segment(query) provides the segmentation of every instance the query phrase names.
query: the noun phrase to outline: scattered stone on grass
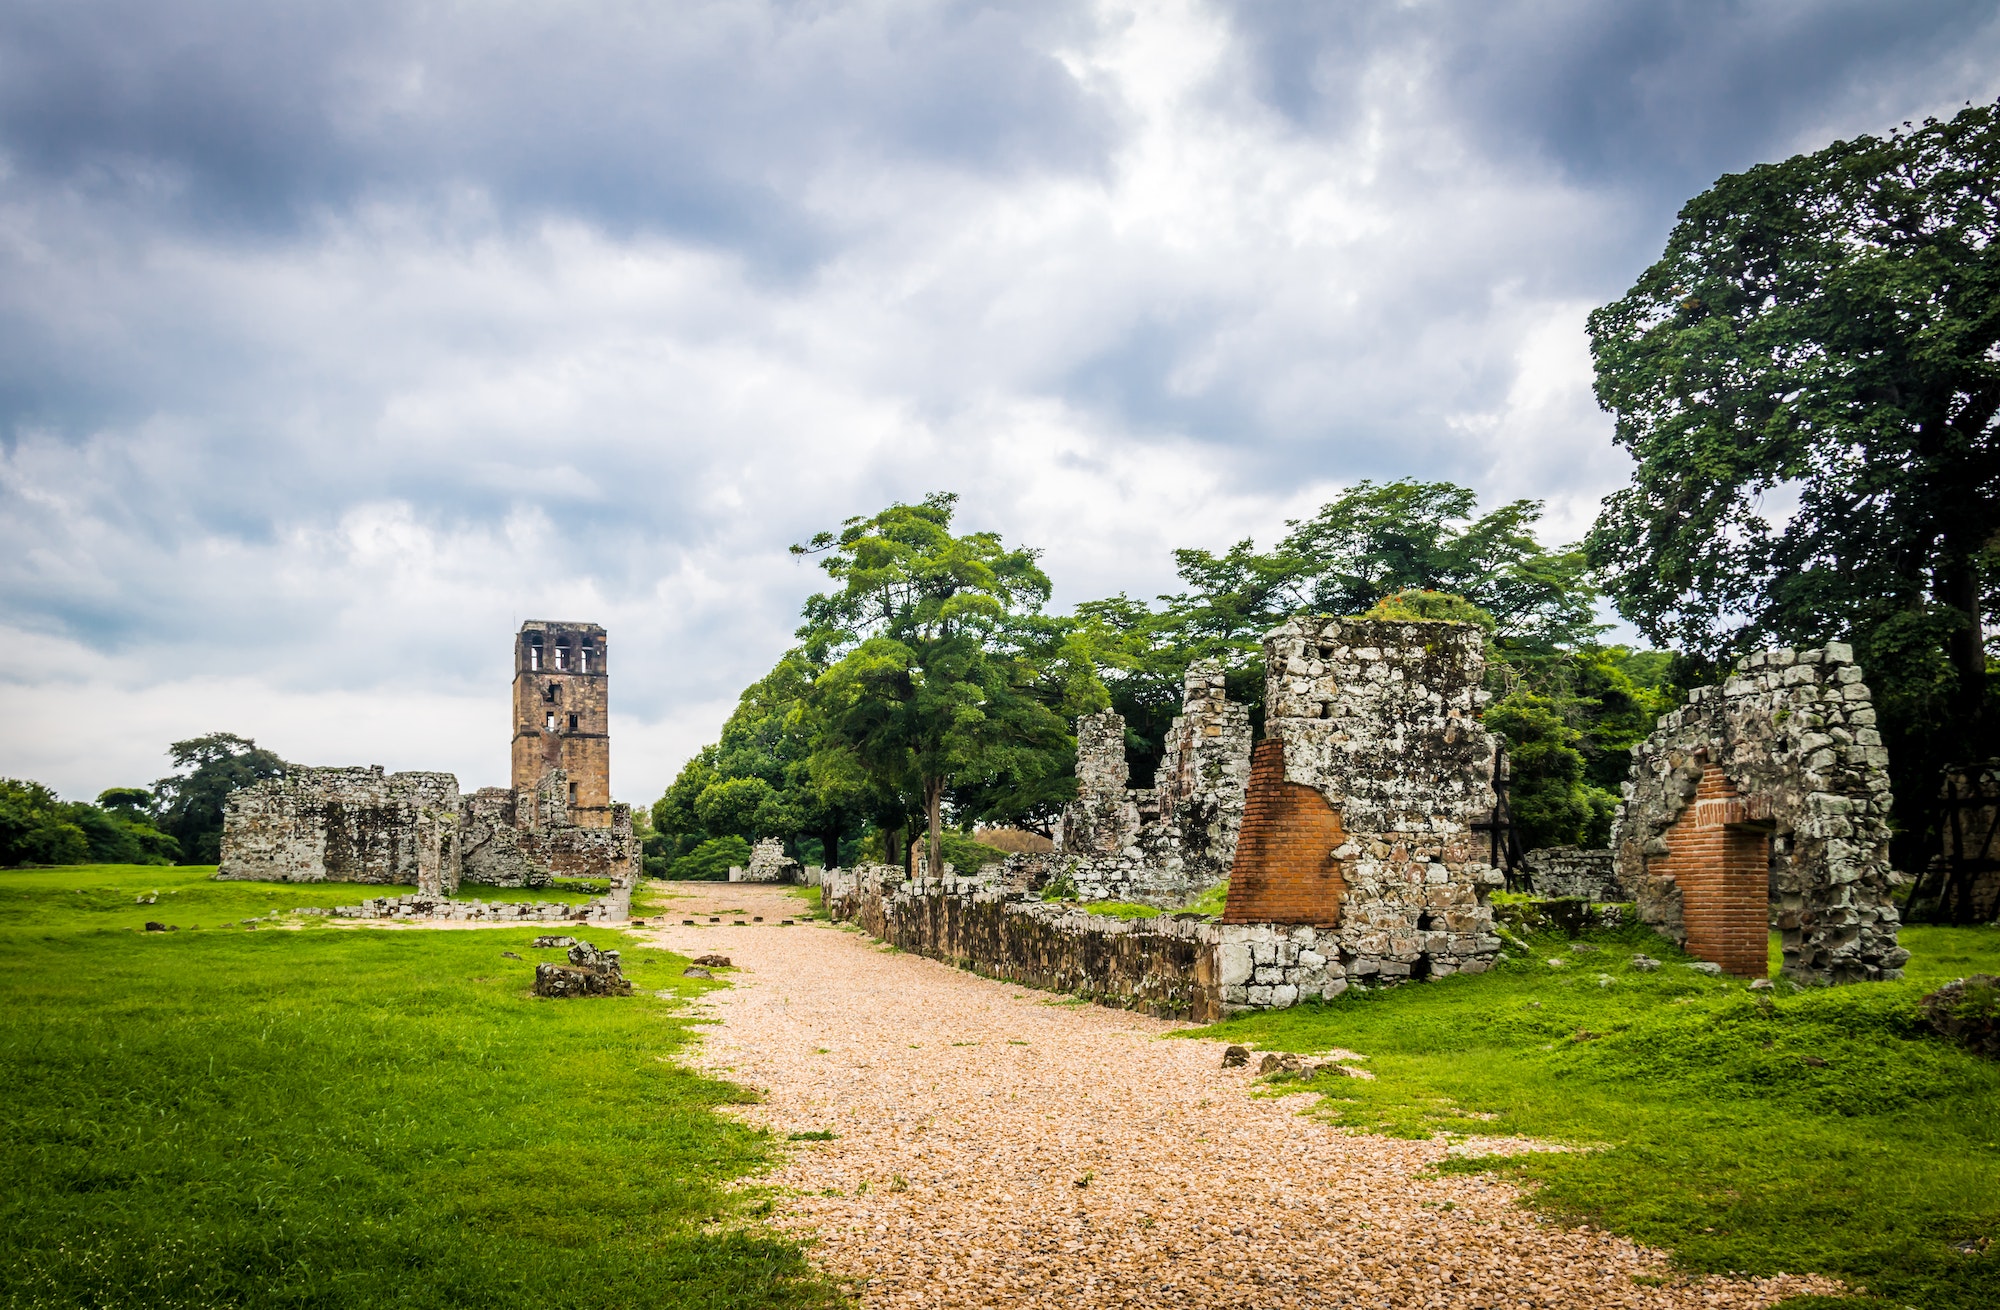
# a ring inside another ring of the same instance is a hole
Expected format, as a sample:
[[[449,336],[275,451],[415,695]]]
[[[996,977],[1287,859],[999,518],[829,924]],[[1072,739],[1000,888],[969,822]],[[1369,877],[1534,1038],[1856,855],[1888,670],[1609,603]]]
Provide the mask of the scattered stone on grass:
[[[711,979],[715,976],[709,969],[698,965],[690,965],[684,969],[681,976],[690,978]]]
[[[711,953],[693,958],[693,964],[710,968],[727,968],[732,967],[730,957],[716,953]]]
[[[574,937],[563,935],[543,935],[537,937],[532,944],[532,948],[558,948],[565,949],[575,946],[579,940]]]
[[[524,958],[514,951],[503,951],[501,954],[503,958],[519,960]]]
[[[1720,976],[1723,971],[1721,965],[1708,961],[1695,961],[1684,965],[1685,968],[1710,976]]]
[[[587,942],[578,941],[568,949],[569,964],[537,963],[533,993],[539,996],[563,998],[583,996],[624,996],[633,994],[633,986],[621,974],[618,951],[599,951]]]
[[[1631,967],[1636,971],[1649,973],[1657,971],[1661,966],[1661,961],[1643,954],[1635,954],[1631,961]]]
[[[167,931],[167,925],[156,921],[146,921],[144,927],[144,931],[149,932],[163,932]]]
[[[1227,1068],[1240,1067],[1247,1064],[1250,1052],[1244,1047],[1240,1045],[1231,1045],[1224,1052],[1222,1058],[1222,1067]]]

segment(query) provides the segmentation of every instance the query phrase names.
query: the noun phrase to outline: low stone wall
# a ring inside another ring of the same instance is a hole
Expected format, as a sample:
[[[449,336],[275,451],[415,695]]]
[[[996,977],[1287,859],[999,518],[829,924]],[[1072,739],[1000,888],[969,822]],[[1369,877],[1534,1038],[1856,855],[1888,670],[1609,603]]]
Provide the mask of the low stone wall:
[[[878,865],[823,873],[824,905],[834,921],[851,922],[900,949],[971,969],[980,974],[1049,991],[1086,995],[1101,1004],[1205,1022],[1246,1010],[1286,1008],[1304,999],[1337,997],[1350,984],[1330,945],[1331,935],[1309,926],[1219,924],[1190,915],[1124,920],[1090,913],[1071,903],[1045,903],[1027,893],[1007,889],[1000,874],[905,881],[899,869]]]
[[[376,920],[426,920],[492,923],[565,922],[622,923],[630,917],[630,888],[614,888],[611,894],[581,903],[515,901],[449,900],[420,893],[391,898],[373,898],[357,905],[333,907],[331,915],[338,918]]]
[[[1575,898],[1598,902],[1623,902],[1629,900],[1618,880],[1614,852],[1609,848],[1585,848],[1573,846],[1559,846],[1528,851],[1522,861],[1531,894],[1546,898]]]

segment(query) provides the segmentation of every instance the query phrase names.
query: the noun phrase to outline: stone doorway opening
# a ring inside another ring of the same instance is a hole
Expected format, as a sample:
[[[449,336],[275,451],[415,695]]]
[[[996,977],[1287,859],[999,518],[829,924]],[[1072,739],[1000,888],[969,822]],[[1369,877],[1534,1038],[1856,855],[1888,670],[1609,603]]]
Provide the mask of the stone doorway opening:
[[[1817,650],[1778,649],[1745,656],[1721,686],[1693,688],[1685,705],[1661,718],[1653,734],[1635,749],[1632,770],[1611,836],[1617,875],[1643,922],[1732,974],[1759,978],[1768,974],[1770,929],[1782,934],[1784,977],[1806,985],[1898,978],[1908,953],[1896,944],[1900,916],[1890,894],[1897,881],[1888,862],[1890,786],[1869,690],[1846,645],[1835,642]]]

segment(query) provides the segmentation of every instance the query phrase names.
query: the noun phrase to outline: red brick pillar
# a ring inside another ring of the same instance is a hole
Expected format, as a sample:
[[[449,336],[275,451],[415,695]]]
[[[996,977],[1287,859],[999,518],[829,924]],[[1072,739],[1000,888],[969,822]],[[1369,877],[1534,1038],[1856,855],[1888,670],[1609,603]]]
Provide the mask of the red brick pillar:
[[[1284,742],[1268,737],[1254,748],[1243,823],[1238,840],[1224,919],[1225,923],[1286,923],[1331,926],[1338,922],[1345,888],[1341,870],[1331,852],[1345,841],[1339,814],[1317,789],[1285,780]]]

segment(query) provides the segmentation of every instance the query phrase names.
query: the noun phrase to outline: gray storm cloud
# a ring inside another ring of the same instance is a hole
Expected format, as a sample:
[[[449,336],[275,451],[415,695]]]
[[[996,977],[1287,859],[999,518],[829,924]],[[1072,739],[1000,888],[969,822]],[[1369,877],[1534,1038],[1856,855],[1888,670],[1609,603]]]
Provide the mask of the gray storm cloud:
[[[229,728],[303,761],[454,768],[474,786],[505,776],[507,642],[522,617],[593,619],[616,643],[614,787],[622,800],[650,799],[782,648],[816,576],[783,547],[893,498],[959,489],[968,521],[1044,548],[1062,601],[1170,587],[1169,549],[1273,532],[1358,477],[1455,477],[1496,498],[1545,497],[1552,536],[1576,535],[1626,467],[1591,401],[1582,319],[1653,257],[1679,203],[1724,171],[1994,95],[2000,31],[1988,6],[1817,4],[958,5],[438,6],[22,3],[0,9],[0,574],[8,642],[0,773],[40,777],[73,796],[158,775],[169,738]]]

